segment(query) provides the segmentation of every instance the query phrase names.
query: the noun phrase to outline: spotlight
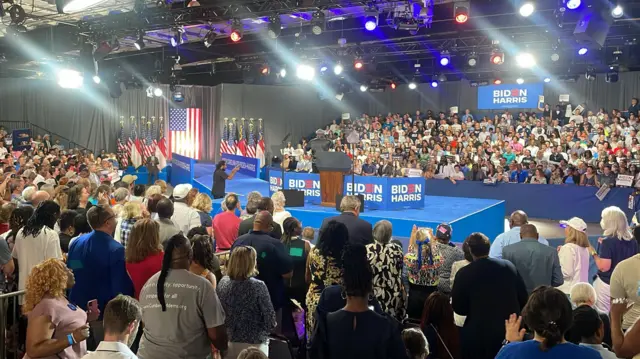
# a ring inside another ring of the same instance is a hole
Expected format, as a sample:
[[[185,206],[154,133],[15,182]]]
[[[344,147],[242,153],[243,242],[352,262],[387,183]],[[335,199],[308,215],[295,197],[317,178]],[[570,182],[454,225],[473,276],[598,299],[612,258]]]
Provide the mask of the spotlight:
[[[230,38],[233,42],[237,42],[241,40],[243,36],[243,32],[242,23],[237,19],[233,19],[232,22],[231,29]]]
[[[81,73],[77,71],[69,69],[62,69],[57,72],[57,76],[58,85],[63,88],[72,89],[76,89],[82,87],[83,83],[83,77]]]
[[[196,7],[200,6],[200,3],[196,0],[192,0],[188,3],[187,7]]]
[[[474,52],[473,52],[469,54],[467,58],[467,65],[470,67],[474,67],[477,65],[478,59],[477,54]]]
[[[497,78],[493,80],[493,84],[498,85],[502,84],[502,80],[498,78]]]
[[[521,84],[520,85],[524,83],[524,79],[522,78],[517,78],[516,80],[517,84]]]
[[[523,52],[525,53],[521,53],[516,56],[516,61],[519,67],[524,68],[530,68],[534,66],[535,66],[536,62],[535,58],[531,53]]]
[[[437,80],[433,80],[431,83],[431,87],[433,88],[437,88],[439,84]]]
[[[532,15],[535,10],[535,6],[534,6],[533,2],[527,1],[520,6],[519,11],[520,15],[523,17],[527,17],[531,15]]]
[[[93,80],[95,84],[99,84],[101,83],[101,79],[98,75],[94,75],[93,78]]]
[[[379,17],[379,13],[377,8],[373,7],[369,7],[369,8],[365,10],[365,29],[369,31],[372,31],[376,29],[378,25]]]
[[[210,30],[205,36],[204,40],[204,44],[206,48],[209,48],[213,43],[216,39],[217,35],[213,30]]]
[[[504,62],[504,52],[499,52],[501,51],[494,50],[491,55],[490,60],[490,62],[494,65],[502,65]]]
[[[551,82],[551,78],[549,77],[545,77],[543,81],[546,83],[547,83]]]
[[[444,74],[440,74],[438,77],[438,81],[441,82],[446,82],[447,80],[447,76]]]
[[[274,39],[278,38],[281,33],[282,29],[281,20],[279,16],[280,15],[274,15],[269,18],[268,31],[268,36],[273,39]]]
[[[394,82],[391,82],[390,87],[392,90],[395,90],[397,86]]]
[[[557,62],[558,61],[560,57],[559,54],[554,52],[551,56],[551,60],[555,62]]]
[[[622,17],[624,14],[623,8],[619,5],[616,5],[611,11],[611,15],[612,17],[617,19]]]
[[[609,83],[614,83],[618,82],[619,76],[619,70],[617,65],[611,65],[610,67],[609,65],[609,70],[606,74],[605,77],[605,81]]]
[[[468,3],[456,3],[454,6],[454,18],[457,23],[462,24],[467,22],[469,18],[469,8]]]
[[[153,90],[153,93],[155,97],[161,97],[163,94],[163,92],[161,88],[157,87],[156,86]]]
[[[299,64],[301,65],[298,65],[296,70],[296,74],[298,78],[306,81],[312,81],[315,76],[315,69],[312,67],[308,65],[304,64]]]
[[[411,81],[408,85],[409,89],[414,90],[417,88],[417,83],[416,85],[415,81]]]
[[[450,56],[448,52],[449,51],[443,51],[442,53],[441,51],[440,61],[440,65],[443,66],[448,66],[450,63]]]
[[[287,72],[285,68],[282,68],[279,73],[279,74],[281,78],[285,78],[287,76]]]
[[[261,75],[266,76],[268,76],[270,73],[270,68],[269,66],[265,64],[260,69],[260,71]]]
[[[357,70],[359,70],[363,68],[364,64],[362,60],[358,58],[354,60],[354,68]]]
[[[594,68],[592,67],[588,67],[585,73],[585,78],[590,81],[594,81],[596,78],[596,73]]]
[[[174,35],[172,36],[170,40],[172,47],[176,47],[182,44],[183,44],[184,40],[182,36],[183,31],[185,30],[182,28],[176,28],[172,31],[174,31]]]
[[[66,0],[68,1],[62,0],[56,0],[56,7],[59,13],[66,13],[66,14],[80,11],[94,6],[104,1],[105,0]]]
[[[320,10],[318,10],[312,14],[311,25],[311,30],[314,35],[320,35],[325,30],[326,26],[326,21],[324,12]]]
[[[567,8],[570,10],[574,10],[581,6],[581,0],[569,0],[567,3]]]
[[[340,75],[343,71],[343,66],[339,63],[334,66],[334,74],[336,75]]]
[[[329,68],[325,65],[322,65],[320,68],[320,72],[324,74],[328,69]]]
[[[362,92],[366,92],[368,90],[368,86],[367,86],[363,84],[360,87],[360,91]]]
[[[588,50],[586,47],[583,47],[578,50],[578,54],[582,56],[583,55],[587,54]]]
[[[138,35],[138,39],[134,42],[134,46],[135,46],[137,50],[141,50],[141,49],[145,48],[144,35],[144,31],[142,30],[140,30]]]

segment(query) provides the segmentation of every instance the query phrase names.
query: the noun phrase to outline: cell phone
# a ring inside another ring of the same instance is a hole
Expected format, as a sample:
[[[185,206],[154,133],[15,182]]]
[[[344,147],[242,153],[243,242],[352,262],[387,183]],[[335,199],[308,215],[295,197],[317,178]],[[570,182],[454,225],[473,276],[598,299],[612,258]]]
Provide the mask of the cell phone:
[[[98,311],[98,304],[97,299],[93,299],[93,300],[88,301],[87,306],[88,311],[90,312],[94,312]]]

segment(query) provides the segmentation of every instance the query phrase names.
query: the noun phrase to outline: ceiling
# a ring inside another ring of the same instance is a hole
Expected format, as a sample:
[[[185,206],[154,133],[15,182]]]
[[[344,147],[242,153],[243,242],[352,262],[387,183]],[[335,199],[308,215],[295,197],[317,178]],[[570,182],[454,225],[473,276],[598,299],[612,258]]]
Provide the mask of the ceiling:
[[[417,34],[395,29],[386,20],[393,21],[394,12],[405,7],[409,1],[282,0],[201,0],[198,7],[189,7],[183,2],[169,3],[139,0],[108,0],[95,7],[77,14],[57,14],[55,3],[38,0],[20,3],[28,15],[24,25],[29,31],[15,35],[7,32],[6,15],[0,31],[8,34],[0,40],[0,76],[47,78],[56,66],[78,66],[93,71],[90,47],[116,41],[118,45],[97,62],[100,77],[128,86],[145,86],[150,82],[203,85],[214,85],[225,82],[287,85],[298,80],[291,76],[299,62],[307,63],[318,69],[323,65],[329,68],[323,78],[334,87],[368,82],[372,86],[406,82],[414,78],[419,81],[430,81],[433,75],[451,82],[462,78],[479,81],[495,78],[535,78],[583,74],[588,69],[605,73],[615,61],[621,71],[640,69],[637,40],[640,36],[640,1],[624,0],[625,17],[613,21],[603,46],[588,43],[589,53],[579,57],[576,50],[584,45],[573,32],[585,9],[608,10],[609,4],[607,0],[585,0],[579,9],[559,15],[563,0],[538,0],[535,13],[527,19],[519,16],[513,0],[470,0],[470,20],[463,25],[454,22],[454,1],[435,0],[429,28],[421,28]],[[378,28],[370,33],[363,28],[365,9],[374,4],[380,12]],[[522,51],[530,52],[537,58],[537,66],[532,70],[517,68],[514,59]],[[326,28],[321,35],[312,35],[310,28],[312,13],[322,11],[326,18]],[[279,16],[282,26],[281,36],[274,40],[266,35],[270,16]],[[232,19],[237,19],[243,28],[243,38],[235,44],[229,38]],[[176,28],[184,29],[184,44],[174,48],[168,43]],[[505,63],[499,66],[491,65],[488,58],[495,49],[505,52]],[[444,68],[437,60],[445,50],[450,54],[452,63]],[[339,78],[330,69],[339,61],[346,70]],[[202,40],[211,31],[216,33],[216,39],[209,48]],[[145,48],[139,51],[133,44],[143,32]],[[478,66],[467,67],[467,57],[473,54],[478,57]],[[352,67],[356,57],[364,62],[364,68],[357,71]],[[290,74],[285,78],[279,76],[280,68],[286,68]],[[425,6],[425,0],[414,0],[412,6]],[[259,72],[266,65],[270,70],[266,76]],[[559,61],[551,61],[553,52],[559,54]],[[341,37],[346,43],[338,44]]]

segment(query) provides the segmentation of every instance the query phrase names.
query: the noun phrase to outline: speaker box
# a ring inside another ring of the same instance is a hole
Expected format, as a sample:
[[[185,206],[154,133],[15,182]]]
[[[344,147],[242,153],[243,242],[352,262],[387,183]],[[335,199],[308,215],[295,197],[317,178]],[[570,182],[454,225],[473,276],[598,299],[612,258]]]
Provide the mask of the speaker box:
[[[336,210],[339,211],[340,211],[340,204],[344,196],[339,194],[337,194],[335,199],[336,203]],[[363,213],[364,211],[364,195],[362,194],[358,194],[357,196],[359,199],[361,204],[360,207],[360,211],[358,212]]]
[[[286,207],[304,207],[304,191],[288,189],[287,189],[282,190],[282,191],[285,197],[286,203]]]
[[[606,38],[613,20],[609,13],[605,11],[600,11],[592,9],[586,9],[581,15],[574,31],[574,35],[580,42],[588,44],[589,43],[598,45],[603,48]]]

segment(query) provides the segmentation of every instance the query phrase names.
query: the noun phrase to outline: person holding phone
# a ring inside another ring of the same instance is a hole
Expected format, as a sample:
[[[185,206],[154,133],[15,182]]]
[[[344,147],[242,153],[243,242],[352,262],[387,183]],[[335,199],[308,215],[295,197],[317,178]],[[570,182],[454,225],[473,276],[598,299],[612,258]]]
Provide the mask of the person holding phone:
[[[225,160],[220,161],[216,164],[216,168],[213,175],[213,184],[211,193],[214,199],[224,198],[226,191],[226,180],[231,180],[239,170],[241,168],[237,165],[228,175],[226,172],[227,166]]]

